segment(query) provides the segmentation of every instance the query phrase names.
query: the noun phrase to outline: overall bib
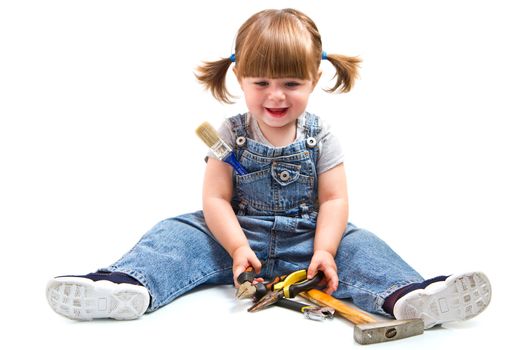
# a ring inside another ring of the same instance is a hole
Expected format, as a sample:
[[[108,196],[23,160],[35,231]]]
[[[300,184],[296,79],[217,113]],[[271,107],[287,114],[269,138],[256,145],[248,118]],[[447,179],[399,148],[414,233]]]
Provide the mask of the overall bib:
[[[305,118],[306,138],[285,147],[276,148],[267,146],[250,139],[247,130],[246,115],[239,115],[229,119],[236,138],[234,152],[239,161],[247,171],[246,175],[233,174],[234,190],[232,206],[252,249],[263,264],[260,276],[267,279],[301,269],[307,269],[313,254],[313,244],[318,208],[316,163],[319,153],[316,137],[320,132],[318,116],[306,113]],[[207,228],[202,210],[162,221],[145,234],[135,246],[117,262],[101,271],[115,271],[125,273],[140,281],[148,290],[151,296],[150,313],[199,285],[208,284],[233,284],[232,259]],[[342,239],[335,260],[338,268],[339,288],[333,295],[338,298],[350,298],[359,307],[367,311],[385,315],[382,306],[385,298],[397,289],[412,283],[420,282],[424,279],[397,255],[392,249],[376,236],[349,223]]]

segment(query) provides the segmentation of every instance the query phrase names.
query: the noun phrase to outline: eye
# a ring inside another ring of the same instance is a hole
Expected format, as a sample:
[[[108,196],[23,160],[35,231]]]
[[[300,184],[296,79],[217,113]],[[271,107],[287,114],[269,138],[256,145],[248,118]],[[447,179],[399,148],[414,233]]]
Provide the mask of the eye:
[[[296,87],[302,85],[298,82],[294,81],[290,81],[285,83],[286,87]]]
[[[268,85],[270,84],[266,81],[257,81],[253,84],[263,87],[269,86]]]

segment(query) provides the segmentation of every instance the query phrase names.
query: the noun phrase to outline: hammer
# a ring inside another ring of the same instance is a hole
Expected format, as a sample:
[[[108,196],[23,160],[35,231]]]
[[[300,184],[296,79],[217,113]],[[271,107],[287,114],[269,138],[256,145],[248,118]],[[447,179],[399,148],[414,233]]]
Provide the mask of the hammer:
[[[352,307],[326,293],[313,289],[299,295],[310,301],[321,306],[327,306],[335,309],[338,314],[355,324],[354,329],[354,338],[357,343],[365,345],[401,339],[417,335],[422,334],[424,330],[424,323],[422,319],[399,320],[383,322],[378,322],[372,317],[357,309]]]

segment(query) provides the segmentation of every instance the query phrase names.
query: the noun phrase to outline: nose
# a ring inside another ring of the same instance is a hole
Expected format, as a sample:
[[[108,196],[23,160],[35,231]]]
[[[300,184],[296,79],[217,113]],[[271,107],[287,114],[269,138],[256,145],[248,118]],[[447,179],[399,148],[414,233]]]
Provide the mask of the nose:
[[[269,99],[277,101],[281,101],[285,99],[286,96],[284,91],[281,87],[277,86],[274,86],[269,92]]]

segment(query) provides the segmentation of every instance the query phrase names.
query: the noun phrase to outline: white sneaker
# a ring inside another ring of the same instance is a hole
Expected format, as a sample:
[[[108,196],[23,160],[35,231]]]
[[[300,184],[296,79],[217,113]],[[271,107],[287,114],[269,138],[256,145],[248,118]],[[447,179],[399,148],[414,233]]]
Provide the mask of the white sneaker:
[[[59,314],[68,318],[76,320],[90,320],[100,318],[110,318],[120,320],[128,320],[135,319],[144,314],[149,305],[150,297],[146,287],[124,283],[119,284],[106,280],[94,281],[88,278],[74,277],[57,277],[48,282],[46,290],[46,294],[48,302],[52,309]]]
[[[436,282],[429,285],[424,289],[418,289],[407,294],[398,300],[394,306],[393,312],[396,319],[401,320],[405,319],[420,318],[424,320],[425,330],[439,324],[455,321],[466,320],[474,317],[483,311],[489,305],[491,298],[491,286],[487,277],[481,272],[472,272],[456,275],[451,275],[444,281]]]

